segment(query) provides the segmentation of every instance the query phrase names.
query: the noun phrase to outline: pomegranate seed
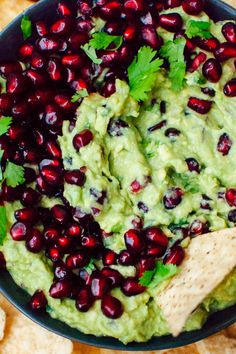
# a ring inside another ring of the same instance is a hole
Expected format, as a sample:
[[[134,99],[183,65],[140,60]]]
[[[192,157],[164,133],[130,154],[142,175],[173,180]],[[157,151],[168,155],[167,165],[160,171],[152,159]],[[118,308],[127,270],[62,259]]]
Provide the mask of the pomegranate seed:
[[[35,210],[31,208],[24,208],[15,211],[14,215],[17,221],[24,222],[26,222],[30,224],[35,224],[38,220],[38,216],[36,210]]]
[[[110,287],[110,283],[108,279],[103,277],[97,277],[99,276],[92,278],[91,286],[91,290],[92,294],[95,298],[100,299],[109,291]]]
[[[141,257],[136,267],[137,267],[137,271],[136,273],[137,277],[141,277],[145,271],[154,269],[156,264],[156,262],[154,258],[152,257]]]
[[[48,53],[52,53],[58,51],[58,50],[60,47],[60,42],[52,37],[50,36],[42,36],[37,43],[38,49],[43,52]]]
[[[208,232],[209,230],[207,223],[203,223],[201,220],[197,219],[195,220],[194,220],[190,226],[189,231],[190,231],[190,235],[200,235]]]
[[[118,286],[120,286],[121,283],[123,278],[119,271],[108,267],[104,267],[101,271],[101,275],[109,280],[111,287],[114,288]]]
[[[232,209],[234,210],[230,210],[228,214],[228,220],[231,222],[236,223],[236,209]]]
[[[72,239],[67,237],[68,236],[61,236],[63,237],[59,237],[57,241],[57,245],[59,249],[65,253],[71,252],[72,251],[73,241]]]
[[[215,90],[207,87],[203,88],[200,90],[205,94],[211,96],[209,97],[214,97],[215,95]]]
[[[133,254],[126,250],[122,250],[120,254],[118,260],[119,264],[128,266],[129,265],[134,265],[135,261],[134,256]]]
[[[62,182],[62,173],[60,169],[56,167],[52,166],[46,166],[41,169],[41,174],[46,183],[54,185],[60,185]]]
[[[200,114],[205,114],[209,112],[211,108],[212,104],[212,102],[207,100],[199,99],[195,97],[190,97],[188,103],[188,107],[190,108],[196,112]]]
[[[58,205],[54,205],[51,210],[52,215],[55,221],[62,225],[66,225],[70,217],[68,210],[65,206],[57,204]]]
[[[11,110],[14,100],[11,94],[6,93],[2,93],[1,95],[0,93],[0,109],[1,113],[5,114],[6,115],[11,113]]]
[[[57,281],[55,281],[50,288],[49,291],[50,296],[57,299],[61,299],[69,296],[72,289],[71,283],[69,280],[65,279]]]
[[[27,237],[31,234],[31,230],[30,226],[26,223],[21,222],[17,222],[13,224],[10,230],[10,232],[11,236],[14,241],[21,241],[26,240]]]
[[[94,296],[93,296],[89,287],[87,286],[80,290],[76,299],[76,308],[81,312],[86,312],[90,309],[93,304],[95,300]]]
[[[93,24],[91,19],[86,19],[82,17],[81,17],[77,19],[77,22],[76,27],[78,32],[85,32],[89,33],[93,26]]]
[[[143,250],[145,246],[145,242],[143,237],[138,230],[132,229],[131,229],[127,231],[124,236],[126,246],[129,252],[139,252]]]
[[[130,26],[126,27],[125,32],[124,30],[123,36],[126,41],[131,41],[135,39],[133,38],[135,38],[137,34],[137,30],[135,26],[133,25],[128,25]]]
[[[218,40],[219,39],[214,38],[214,37],[209,39],[205,39],[198,37],[194,39],[195,42],[198,47],[206,51],[213,52],[214,52],[219,45],[220,44]]]
[[[43,21],[38,21],[38,23],[37,21],[35,25],[37,33],[40,37],[41,37],[45,36],[48,32],[46,25]]]
[[[80,91],[82,89],[88,89],[88,85],[86,81],[82,79],[76,79],[72,82],[71,83],[71,87],[76,91]]]
[[[192,61],[190,67],[188,69],[189,72],[193,72],[197,70],[200,66],[207,58],[206,54],[202,52],[199,52]]]
[[[133,277],[127,277],[123,282],[121,288],[122,292],[127,296],[134,296],[140,294],[144,292],[146,288],[139,284],[137,278]]]
[[[80,2],[79,5],[79,11],[82,15],[87,16],[93,15],[92,14],[92,8],[91,3],[88,3],[84,1],[82,2]]]
[[[36,173],[34,169],[27,167],[25,167],[25,177],[26,183],[31,183],[35,181],[36,179]]]
[[[134,228],[137,229],[142,229],[143,227],[143,219],[138,216],[135,218],[134,218],[131,222]]]
[[[124,3],[124,8],[129,12],[140,12],[144,10],[144,1],[142,0],[126,0]]]
[[[0,63],[0,73],[2,77],[7,78],[10,74],[17,73],[21,73],[22,71],[22,67],[18,61],[14,61],[16,62],[10,62]]]
[[[228,154],[230,150],[232,145],[232,141],[227,133],[223,133],[219,138],[218,145],[217,143],[217,148],[218,152],[220,152],[223,156],[228,155]]]
[[[32,310],[38,312],[45,311],[46,309],[47,303],[48,303],[45,295],[42,290],[37,290],[33,295],[30,300],[30,306]]]
[[[204,64],[202,70],[203,75],[205,76],[208,81],[215,83],[219,81],[221,77],[222,73],[222,69],[221,65],[216,59],[212,58],[210,59],[208,59]]]
[[[157,27],[159,19],[159,17],[158,12],[154,11],[149,11],[147,12],[140,18],[141,22],[145,25],[150,25],[156,27]]]
[[[66,229],[65,234],[70,237],[77,237],[81,236],[82,231],[80,226],[77,224],[72,224]]]
[[[20,121],[24,120],[30,113],[31,110],[28,103],[24,101],[22,101],[12,106],[12,116],[16,119]]]
[[[46,146],[47,152],[54,158],[58,158],[59,160],[62,156],[61,150],[60,147],[56,141],[47,141]]]
[[[6,83],[6,89],[7,93],[14,94],[21,94],[25,92],[30,86],[30,82],[28,78],[24,76],[20,73],[16,73],[8,76]]]
[[[206,195],[204,193],[202,196],[202,200],[200,204],[200,207],[205,210],[212,210],[211,206],[209,202],[210,201],[212,200]]]
[[[55,127],[61,127],[63,122],[61,113],[58,107],[54,104],[50,104],[46,106],[45,111],[44,118],[45,122],[48,126]]]
[[[236,58],[236,45],[235,43],[225,42],[226,43],[221,43],[216,49],[214,53],[215,57],[221,62],[225,61],[228,59],[232,58]]]
[[[37,87],[46,85],[48,80],[45,74],[42,74],[41,72],[33,70],[27,70],[26,72],[26,76],[30,79],[34,86],[38,86]]]
[[[161,246],[153,245],[149,244],[147,247],[147,251],[146,252],[147,256],[158,258],[164,255],[164,254],[166,250],[166,248],[164,248]]]
[[[45,88],[43,89],[37,89],[35,92],[35,96],[37,100],[38,100],[40,104],[44,105],[50,103],[53,98],[53,91],[49,89],[45,89]]]
[[[225,197],[227,202],[230,206],[236,206],[236,189],[232,188],[228,188],[230,189],[227,189],[225,193]]]
[[[107,130],[109,135],[114,136],[122,136],[123,134],[123,129],[128,127],[128,124],[124,121],[121,119],[111,119],[108,125],[108,129]]]
[[[111,35],[121,35],[124,25],[123,23],[119,21],[114,21],[116,22],[106,22],[106,23],[103,29],[104,31],[105,32]],[[128,38],[125,38],[125,31],[123,35],[126,40]]]
[[[70,171],[67,171],[65,174],[65,179],[66,183],[71,184],[77,185],[79,186],[83,186],[86,180],[85,174],[79,170],[74,170]]]
[[[90,260],[88,254],[88,252],[83,250],[78,250],[80,251],[77,251],[73,254],[69,255],[66,259],[66,264],[69,269],[76,269],[85,267],[89,262]]]
[[[236,79],[233,79],[229,81],[224,85],[224,89],[223,90],[225,95],[229,97],[235,97],[236,95]]]
[[[150,227],[145,229],[145,235],[147,238],[147,240],[152,242],[164,248],[166,248],[168,245],[168,238],[160,228],[156,227]]]
[[[195,49],[196,45],[194,42],[195,41],[190,40],[186,35],[184,30],[181,30],[177,32],[174,35],[174,39],[181,38],[185,38],[186,42],[185,48],[188,53],[193,53],[191,52]]]
[[[181,6],[182,2],[182,0],[165,0],[165,8],[173,8]]]
[[[34,54],[31,61],[31,67],[35,69],[42,69],[44,66],[46,61],[44,57],[42,55],[38,54]]]
[[[106,98],[111,96],[115,91],[116,90],[115,81],[109,81],[106,83],[105,84],[102,89],[102,96],[106,97]]]
[[[142,188],[143,190],[143,186],[136,180],[135,180],[131,183],[130,188],[132,193],[138,193]]]
[[[181,246],[175,245],[169,250],[169,251],[167,255],[164,260],[164,263],[167,264],[173,264],[179,266],[182,261],[184,257],[185,254],[183,248]]]
[[[53,266],[53,270],[55,278],[59,280],[65,279],[70,277],[70,275],[71,275],[64,262],[62,261],[57,261],[59,262],[55,262]]]
[[[60,62],[59,59],[55,58],[50,58],[49,63],[48,61],[47,71],[52,81],[58,81],[62,80],[62,67]]]
[[[51,247],[50,247],[47,254],[49,258],[50,258],[52,262],[55,262],[61,259],[62,256],[60,250],[57,248],[53,246]]]
[[[182,5],[183,9],[187,14],[191,15],[195,15],[195,16],[199,15],[204,8],[204,1],[202,0],[183,0]]]
[[[108,266],[116,264],[117,256],[117,254],[113,251],[109,249],[106,249],[103,254],[103,264],[106,266]]]
[[[110,1],[106,3],[99,9],[99,14],[101,17],[102,18],[106,20],[113,19],[119,17],[121,14],[121,3],[118,1]]]
[[[19,199],[20,198],[21,190],[20,190],[17,188],[13,188],[4,184],[3,184],[2,188],[2,192],[1,195],[4,201],[12,202]]]
[[[183,192],[180,188],[176,188],[172,187],[166,192],[163,198],[163,202],[166,209],[173,209],[178,206],[181,202],[182,200]]]
[[[8,135],[11,140],[15,141],[19,140],[24,136],[25,132],[24,128],[20,126],[16,125],[12,125],[9,129],[8,131]]]
[[[89,144],[93,139],[93,135],[91,131],[87,129],[84,130],[78,134],[75,135],[73,139],[73,144],[76,150],[79,151],[81,147],[83,147]]]
[[[101,305],[101,309],[104,315],[109,318],[114,319],[116,319],[122,316],[123,312],[123,308],[121,302],[116,298],[110,295],[105,295],[102,299]]]
[[[2,252],[0,250],[0,270],[2,270],[6,268],[6,261]]]
[[[51,33],[58,35],[67,35],[72,31],[73,27],[73,21],[69,18],[61,18],[63,19],[58,19],[56,22],[51,25],[50,29]]]
[[[22,61],[27,61],[32,56],[34,48],[33,45],[29,44],[23,44],[19,49],[18,54],[19,52],[19,56]]]
[[[82,59],[79,55],[75,54],[69,54],[71,55],[67,55],[63,57],[62,58],[62,64],[66,66],[70,67],[74,69],[78,69],[82,64],[83,63]]]
[[[58,106],[66,111],[72,111],[76,109],[77,107],[77,105],[76,104],[71,102],[71,97],[70,97],[66,95],[60,94],[55,96],[55,101]]]
[[[25,244],[27,249],[27,250],[33,253],[38,253],[42,250],[43,246],[43,239],[42,235],[40,231],[36,229],[32,229],[32,230],[29,237],[28,236]]]
[[[72,10],[67,6],[69,5],[63,2],[59,2],[57,6],[57,11],[59,15],[64,16],[72,16]]]
[[[141,32],[142,38],[144,42],[145,43],[155,49],[159,48],[163,43],[163,41],[161,37],[157,35],[157,33],[155,27],[147,25],[141,28]]]
[[[160,129],[164,127],[165,125],[166,127],[167,121],[165,120],[162,121],[148,128],[148,132],[152,132]]]
[[[172,13],[168,14],[164,14],[160,15],[159,19],[159,23],[161,27],[168,31],[172,32],[176,32],[180,30],[182,28],[183,22],[181,16],[177,13]]]
[[[26,187],[28,188],[25,188],[21,196],[21,202],[25,207],[29,207],[34,206],[39,202],[40,198],[40,194],[36,191],[30,187]]]
[[[46,226],[44,229],[43,235],[45,240],[50,243],[56,243],[60,236],[59,230],[54,226]]]
[[[232,22],[228,22],[224,24],[222,28],[222,33],[227,41],[232,43],[236,43],[236,24]]]
[[[196,171],[194,172],[200,173],[200,167],[198,161],[194,158],[190,157],[192,158],[188,158],[185,160],[187,164],[189,171],[191,172]]]
[[[75,50],[79,50],[81,46],[88,42],[89,38],[88,34],[87,32],[83,33],[84,32],[80,33],[81,32],[77,33],[72,33],[68,41],[71,48]]]
[[[43,180],[41,176],[38,176],[36,182],[36,187],[38,191],[42,194],[46,195],[50,195],[50,197],[53,193],[53,191],[52,186],[50,186]]]

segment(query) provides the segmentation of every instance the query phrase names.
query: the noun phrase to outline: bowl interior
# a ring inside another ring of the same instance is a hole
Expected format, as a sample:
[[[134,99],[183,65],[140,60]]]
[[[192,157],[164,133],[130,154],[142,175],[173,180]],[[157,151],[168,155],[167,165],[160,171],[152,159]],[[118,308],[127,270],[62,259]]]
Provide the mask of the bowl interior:
[[[107,337],[96,337],[92,335],[86,335],[77,330],[70,327],[62,322],[53,319],[47,314],[36,315],[30,309],[28,305],[29,299],[29,295],[17,286],[7,271],[2,271],[0,279],[0,291],[22,312],[27,316],[40,325],[45,328],[69,339],[92,345],[99,347],[130,351],[140,351],[172,348],[185,345],[197,341],[213,334],[228,326],[236,321],[236,305],[211,315],[205,325],[199,330],[190,332],[186,332],[175,338],[171,336],[156,337],[145,343],[138,343],[134,342],[127,345],[124,345],[116,339]],[[23,41],[20,29],[20,24],[22,15],[20,15],[0,33],[0,61],[10,60],[16,58],[16,50]],[[25,12],[33,22],[43,18],[46,22],[52,22],[55,16],[56,5],[60,0],[43,0],[30,8]],[[207,0],[207,13],[215,20],[236,19],[236,10],[224,3],[218,0]]]

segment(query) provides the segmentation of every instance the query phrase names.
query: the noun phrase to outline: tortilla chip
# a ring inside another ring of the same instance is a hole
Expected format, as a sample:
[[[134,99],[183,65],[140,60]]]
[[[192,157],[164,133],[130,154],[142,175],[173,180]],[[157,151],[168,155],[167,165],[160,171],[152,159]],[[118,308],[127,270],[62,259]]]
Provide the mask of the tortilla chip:
[[[213,336],[206,339],[202,341],[196,343],[196,344],[199,354],[235,354],[236,352],[236,340],[234,339],[227,338],[227,337],[221,334],[219,335]]]
[[[1,307],[0,310],[0,339],[1,341],[4,337],[4,333],[6,321],[6,315],[3,309]]]
[[[188,317],[204,299],[216,286],[222,282],[225,277],[236,265],[236,228],[232,228],[206,234],[197,237],[192,240],[189,246],[186,250],[186,255],[181,267],[181,272],[173,278],[165,290],[160,293],[156,300],[160,306],[169,326],[171,332],[175,337],[180,333],[185,324]]]
[[[225,331],[227,337],[234,338],[236,339],[236,323],[234,323],[234,324],[228,327]]]
[[[0,15],[0,29],[4,28],[8,23],[12,21],[15,17],[25,9],[30,6],[33,5],[33,2],[28,0],[15,0],[17,1],[11,0],[0,0],[0,10],[1,8]]]

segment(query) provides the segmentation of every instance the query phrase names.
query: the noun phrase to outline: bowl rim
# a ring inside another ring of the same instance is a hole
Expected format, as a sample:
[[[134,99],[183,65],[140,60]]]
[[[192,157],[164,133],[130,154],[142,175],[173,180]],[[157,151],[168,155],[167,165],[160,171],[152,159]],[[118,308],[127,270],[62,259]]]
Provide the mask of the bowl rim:
[[[0,282],[0,291],[16,308],[30,319],[42,327],[54,333],[71,340],[101,348],[130,351],[139,351],[165,349],[175,348],[196,342],[213,334],[236,322],[236,304],[223,310],[217,312],[209,317],[207,321],[201,329],[189,332],[184,332],[175,338],[170,335],[155,337],[146,342],[134,342],[125,344],[114,338],[104,336],[100,337],[85,334],[67,325],[62,321],[51,318],[49,314],[36,314],[29,308],[28,303],[30,296],[21,288],[16,285],[9,272],[5,271],[1,271]],[[19,25],[21,18],[25,15],[37,14],[37,10],[45,8],[48,6],[55,6],[61,0],[54,0],[53,3],[48,0],[41,0],[28,8],[11,21],[0,33],[0,42],[1,37],[15,30],[16,25]],[[209,0],[209,4],[232,14],[232,18],[236,17],[236,9],[220,0]]]

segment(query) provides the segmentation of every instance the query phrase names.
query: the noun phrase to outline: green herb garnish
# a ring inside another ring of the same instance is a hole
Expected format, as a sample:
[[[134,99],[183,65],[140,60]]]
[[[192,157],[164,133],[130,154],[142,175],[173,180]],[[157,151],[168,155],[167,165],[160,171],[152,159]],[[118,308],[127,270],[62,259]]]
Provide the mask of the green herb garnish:
[[[118,224],[113,225],[111,229],[111,232],[114,233],[118,233],[122,230],[123,226],[121,223],[116,223]]]
[[[0,119],[0,136],[8,132],[9,129],[12,122],[12,117],[3,117],[1,118]]]
[[[188,38],[199,37],[206,39],[212,38],[212,34],[209,32],[210,26],[211,25],[210,22],[203,21],[199,21],[191,20],[191,19],[187,21],[186,26],[185,32]]]
[[[128,76],[130,89],[130,93],[133,98],[138,101],[142,101],[148,98],[147,92],[150,92],[154,83],[156,78],[154,74],[158,71],[163,63],[163,60],[158,58],[154,59],[158,51],[154,51],[151,47],[145,46],[140,48],[137,55],[134,59],[128,68]]]
[[[4,174],[4,179],[5,177],[7,186],[10,186],[14,188],[19,185],[24,183],[25,182],[24,171],[24,167],[19,165],[17,165],[11,162],[7,162],[6,167]]]
[[[179,272],[179,268],[175,265],[171,264],[163,264],[162,262],[158,261],[156,263],[156,267],[152,270],[145,271],[143,275],[140,277],[139,282],[140,285],[153,288],[157,286],[162,282],[169,278],[173,277],[175,275]]]
[[[71,102],[73,103],[77,102],[80,98],[88,97],[89,95],[87,89],[83,88],[85,89],[82,89],[76,92],[72,97]]]
[[[4,206],[0,206],[0,245],[3,245],[3,242],[6,237],[7,222],[6,211],[6,210]]]
[[[111,49],[113,50],[117,49],[121,46],[123,39],[123,37],[121,36],[116,36],[110,35],[106,33],[102,32],[97,32],[92,35],[92,39],[89,42],[89,46],[90,46],[97,50],[104,49],[104,50],[107,49],[113,43],[115,47]]]
[[[184,50],[186,42],[187,41],[183,38],[178,38],[173,41],[168,41],[161,47],[160,52],[163,57],[169,61],[170,66],[169,77],[172,83],[172,87],[174,91],[179,91],[183,87],[186,70],[186,65],[184,55]]]
[[[21,21],[21,28],[23,35],[24,40],[25,40],[31,36],[32,34],[32,25],[31,21],[28,16],[24,15]]]
[[[82,269],[86,270],[90,275],[96,268],[94,264],[94,260],[95,259],[91,258],[89,264]]]
[[[96,64],[101,64],[102,62],[102,60],[97,57],[97,54],[94,48],[87,43],[83,46],[81,46],[81,47],[89,58]]]
[[[171,175],[171,177],[174,183],[178,186],[179,186],[183,187],[185,191],[193,193],[198,193],[199,191],[199,186],[197,180],[195,176],[192,177],[186,174],[180,173],[173,171]]]

